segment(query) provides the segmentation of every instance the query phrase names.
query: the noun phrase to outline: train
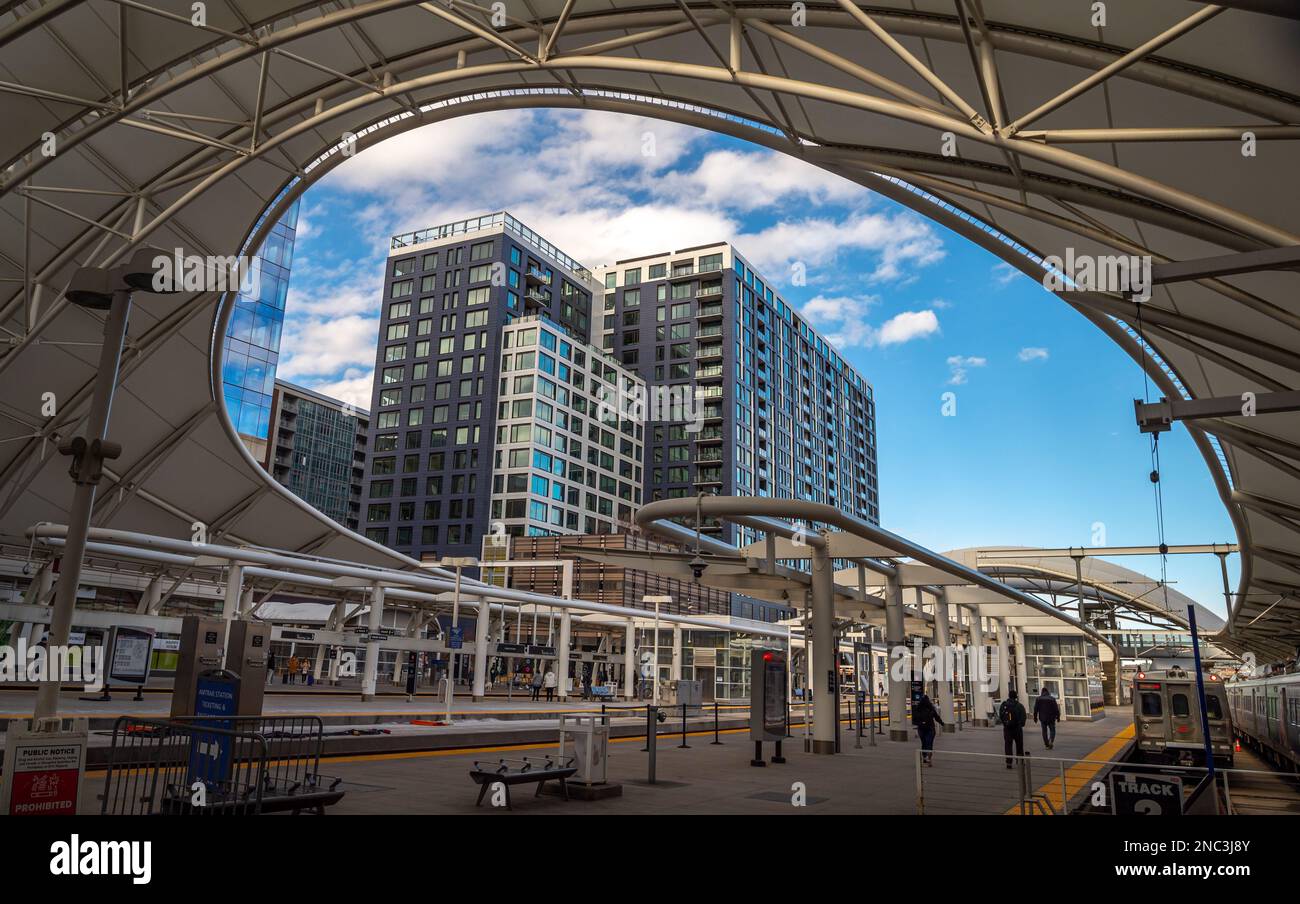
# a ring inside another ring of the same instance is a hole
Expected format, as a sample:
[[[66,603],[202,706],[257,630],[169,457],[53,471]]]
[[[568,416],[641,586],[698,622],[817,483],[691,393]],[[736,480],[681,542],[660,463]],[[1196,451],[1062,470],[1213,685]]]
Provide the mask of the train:
[[[1205,743],[1197,700],[1198,694],[1195,674],[1177,666],[1166,669],[1138,672],[1133,681],[1133,700],[1136,749],[1145,761],[1173,765],[1205,765]],[[1235,744],[1228,694],[1223,683],[1214,675],[1206,674],[1204,678],[1206,713],[1212,750],[1216,764],[1228,768],[1232,767]]]
[[[1231,717],[1237,737],[1275,765],[1289,771],[1300,771],[1300,672],[1230,682],[1226,686]]]

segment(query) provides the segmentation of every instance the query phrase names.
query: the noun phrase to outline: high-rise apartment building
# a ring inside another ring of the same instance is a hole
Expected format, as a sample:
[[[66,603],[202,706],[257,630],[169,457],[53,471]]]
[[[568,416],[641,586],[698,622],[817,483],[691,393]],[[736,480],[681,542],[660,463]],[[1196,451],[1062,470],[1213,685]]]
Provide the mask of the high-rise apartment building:
[[[610,532],[640,504],[643,424],[592,410],[599,391],[632,387],[636,377],[589,345],[592,273],[506,212],[500,212],[393,237],[387,265],[373,388],[363,531],[367,536],[413,556],[437,555],[474,556],[494,520],[509,534]]]
[[[359,530],[369,423],[368,413],[316,392],[281,380],[275,380],[271,424],[263,466],[278,482],[331,519],[353,530]]]
[[[239,292],[229,321],[223,355],[222,388],[229,415],[242,440],[256,460],[263,461],[267,454],[267,442],[289,276],[294,247],[299,208],[296,201],[272,229],[257,253],[258,273],[256,298]]]
[[[877,524],[879,517],[874,399],[871,386],[838,352],[777,294],[772,285],[729,243],[719,243],[625,260],[593,271],[604,290],[600,305],[602,346],[630,369],[634,369],[653,387],[694,388],[698,409],[694,423],[681,420],[649,425],[646,443],[646,501],[705,493],[803,499],[826,503]],[[726,529],[727,538],[743,543],[754,539],[753,531]]]
[[[727,242],[628,260],[593,273],[505,212],[393,237],[388,258],[373,391],[363,523],[366,536],[417,557],[477,555],[485,532],[524,536],[625,532],[643,501],[707,493],[815,500],[878,522],[874,402],[870,385]],[[708,527],[733,542],[747,542],[753,531]]]
[[[629,527],[642,495],[643,424],[619,415],[629,407],[618,402],[644,397],[644,381],[609,360],[599,349],[573,339],[541,315],[527,315],[502,329],[501,375],[497,405],[490,519],[511,536],[545,536],[557,533],[602,534]]]

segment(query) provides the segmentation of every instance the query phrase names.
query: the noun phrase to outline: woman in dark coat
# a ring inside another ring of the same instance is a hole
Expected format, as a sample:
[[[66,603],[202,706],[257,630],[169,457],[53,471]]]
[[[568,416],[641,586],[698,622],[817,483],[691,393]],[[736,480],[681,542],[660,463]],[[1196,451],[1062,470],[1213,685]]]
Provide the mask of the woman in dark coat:
[[[913,706],[912,717],[912,722],[918,733],[922,746],[922,760],[924,764],[931,765],[936,731],[936,724],[943,725],[942,721],[936,708],[928,695],[923,695],[920,701]]]

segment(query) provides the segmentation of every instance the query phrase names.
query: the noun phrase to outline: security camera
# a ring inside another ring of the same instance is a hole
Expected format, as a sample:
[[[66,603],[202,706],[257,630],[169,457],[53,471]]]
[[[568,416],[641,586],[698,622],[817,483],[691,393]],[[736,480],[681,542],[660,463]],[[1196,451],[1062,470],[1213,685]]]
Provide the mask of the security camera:
[[[708,565],[708,563],[697,554],[689,563],[691,569],[693,574],[694,582],[698,582]]]

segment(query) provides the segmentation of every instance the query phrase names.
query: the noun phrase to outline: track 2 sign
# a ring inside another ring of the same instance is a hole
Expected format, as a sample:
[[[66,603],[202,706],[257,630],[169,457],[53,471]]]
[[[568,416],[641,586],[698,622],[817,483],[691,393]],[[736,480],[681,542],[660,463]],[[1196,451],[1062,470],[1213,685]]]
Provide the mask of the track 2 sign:
[[[1183,803],[1183,786],[1181,777],[1152,774],[1116,772],[1110,776],[1112,811],[1115,815],[1182,815]]]

